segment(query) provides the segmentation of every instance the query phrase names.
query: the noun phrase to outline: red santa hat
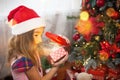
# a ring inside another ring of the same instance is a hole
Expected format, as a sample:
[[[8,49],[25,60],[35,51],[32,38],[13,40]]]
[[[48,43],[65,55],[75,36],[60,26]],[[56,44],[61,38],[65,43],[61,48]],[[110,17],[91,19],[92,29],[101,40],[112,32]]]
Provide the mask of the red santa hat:
[[[12,25],[8,25],[10,26],[12,30],[12,34],[17,35],[22,34],[31,30],[36,29],[34,28],[45,27],[46,25],[44,19],[43,19],[32,9],[26,7],[22,5],[16,8],[11,11],[10,12],[8,16],[8,23]]]

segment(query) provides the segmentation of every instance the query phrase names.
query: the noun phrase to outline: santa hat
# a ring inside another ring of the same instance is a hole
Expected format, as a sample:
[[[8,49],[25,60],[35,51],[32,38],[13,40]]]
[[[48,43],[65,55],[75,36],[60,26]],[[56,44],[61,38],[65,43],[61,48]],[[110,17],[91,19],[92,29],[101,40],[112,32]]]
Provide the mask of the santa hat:
[[[33,10],[22,5],[14,9],[9,13],[8,18],[8,23],[12,24],[8,26],[10,26],[12,30],[12,34],[17,35],[22,34],[31,30],[36,29],[34,28],[45,27],[46,25],[44,19],[43,19]]]
[[[65,46],[69,46],[70,44],[70,42],[68,38],[64,36],[51,33],[52,32],[46,32],[45,35],[50,39],[61,45]]]

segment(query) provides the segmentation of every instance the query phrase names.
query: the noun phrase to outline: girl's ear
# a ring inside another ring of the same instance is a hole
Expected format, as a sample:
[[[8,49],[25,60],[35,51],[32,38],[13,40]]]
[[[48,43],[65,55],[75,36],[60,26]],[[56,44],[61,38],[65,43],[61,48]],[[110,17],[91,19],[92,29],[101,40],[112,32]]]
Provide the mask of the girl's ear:
[[[16,24],[18,23],[13,19],[11,19],[8,23],[9,26],[11,27]]]

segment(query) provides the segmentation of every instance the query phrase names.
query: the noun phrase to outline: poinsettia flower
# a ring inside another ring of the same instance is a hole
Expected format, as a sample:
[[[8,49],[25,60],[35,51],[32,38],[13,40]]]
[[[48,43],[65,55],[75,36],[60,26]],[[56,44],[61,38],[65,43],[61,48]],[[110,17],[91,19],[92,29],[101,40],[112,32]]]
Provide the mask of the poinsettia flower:
[[[91,36],[90,37],[90,32],[92,28],[91,29],[92,25],[91,22],[89,20],[85,21],[79,20],[76,26],[75,27],[78,32],[84,36],[84,37],[87,41],[90,40]]]
[[[96,34],[97,35],[102,27],[104,27],[104,22],[99,22],[95,19],[97,18],[91,17],[90,20],[92,24],[92,28],[91,32],[92,34]]]
[[[120,52],[120,47],[119,49],[115,43],[112,45],[112,49],[114,53],[116,53]]]
[[[103,22],[99,22],[95,19],[97,18],[92,17],[90,18],[86,21],[79,20],[75,27],[76,30],[81,34],[82,34],[86,41],[88,41],[92,38],[90,37],[95,34],[95,35],[99,33],[100,29],[101,28],[105,25],[104,24]]]

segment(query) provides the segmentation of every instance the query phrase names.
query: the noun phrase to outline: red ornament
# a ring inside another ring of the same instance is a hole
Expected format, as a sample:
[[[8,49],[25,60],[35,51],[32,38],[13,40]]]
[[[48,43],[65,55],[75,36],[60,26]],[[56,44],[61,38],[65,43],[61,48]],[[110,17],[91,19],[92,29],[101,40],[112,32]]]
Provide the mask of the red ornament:
[[[118,19],[120,16],[119,12],[115,11],[113,14],[112,18],[114,19]]]
[[[104,6],[105,2],[104,0],[97,0],[96,3],[98,7],[100,7]]]
[[[75,33],[73,36],[73,40],[77,41],[80,37],[80,34],[79,33]]]

